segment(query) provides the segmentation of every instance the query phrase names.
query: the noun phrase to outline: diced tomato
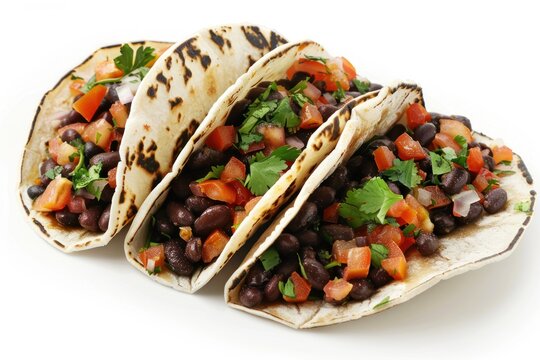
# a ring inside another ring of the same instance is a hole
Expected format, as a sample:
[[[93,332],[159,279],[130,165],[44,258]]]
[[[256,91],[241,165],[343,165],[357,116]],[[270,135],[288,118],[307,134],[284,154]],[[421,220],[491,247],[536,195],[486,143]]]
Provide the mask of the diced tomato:
[[[387,213],[387,215],[395,218],[403,220],[404,223],[418,225],[417,212],[404,200],[400,200],[392,205]]]
[[[48,141],[48,150],[51,157],[55,162],[57,161],[59,150],[63,142],[59,136],[53,138]]]
[[[316,86],[309,82],[307,82],[306,87],[303,91],[304,95],[305,95],[309,98],[315,103],[321,96],[321,92]]]
[[[344,271],[344,279],[347,280],[362,278],[364,278],[368,276],[371,260],[371,252],[369,246],[364,246],[362,247],[356,247],[349,250],[348,255],[347,262],[347,266]]]
[[[73,105],[73,109],[79,113],[89,122],[91,121],[93,117],[100,105],[107,92],[107,87],[102,85],[96,85],[90,90],[76,101]]]
[[[368,241],[372,244],[382,244],[389,250],[388,257],[395,257],[404,256],[399,246],[403,243],[404,239],[402,232],[399,228],[388,225],[381,225],[374,230],[368,234]]]
[[[420,160],[426,158],[426,154],[423,149],[419,142],[414,140],[410,135],[405,132],[395,140],[395,144],[398,150],[398,155],[401,160],[411,160],[409,159]]]
[[[116,101],[116,102],[112,104],[109,110],[114,120],[116,127],[123,128],[125,128],[126,124],[129,114],[128,108],[123,104],[119,101]]]
[[[148,270],[154,272],[158,267],[162,267],[165,263],[165,258],[164,245],[160,244],[161,245],[156,245],[148,248],[139,252],[139,257],[144,267]]]
[[[211,148],[222,152],[230,148],[234,143],[236,139],[236,132],[234,126],[217,126],[208,136],[205,141],[206,145]]]
[[[456,143],[454,139],[447,135],[448,134],[437,133],[432,143],[435,147],[436,148],[443,148],[447,147],[452,148],[455,152],[460,151],[461,147]]]
[[[43,193],[33,202],[33,209],[37,211],[48,212],[61,210],[70,202],[72,193],[72,181],[62,177],[57,177],[50,182]]]
[[[409,129],[413,130],[427,122],[431,121],[431,116],[423,106],[419,103],[413,103],[408,107],[406,112],[407,116],[407,125]]]
[[[344,57],[340,57],[341,61],[342,59],[343,70],[345,73],[348,79],[349,80],[354,80],[352,79],[356,78],[357,74],[355,67]]]
[[[115,189],[117,184],[116,181],[117,167],[114,168],[108,171],[108,183],[111,188]]]
[[[348,91],[350,87],[349,79],[347,75],[344,71],[344,67],[341,58],[334,58],[327,60],[326,66],[330,72],[330,78],[325,80],[325,89],[328,91],[335,91],[341,88],[345,91]]]
[[[257,131],[263,136],[263,141],[265,145],[265,153],[269,153],[273,150],[286,144],[285,133],[285,128],[277,126],[268,124],[264,124],[257,127]]]
[[[424,171],[420,169],[418,169],[418,174],[422,180],[423,181],[425,181],[427,176],[427,173]]]
[[[70,85],[69,88],[71,95],[76,96],[84,93],[83,92],[81,89],[84,86],[85,82],[83,79],[75,79],[77,80],[73,80]]]
[[[436,208],[443,207],[450,204],[452,202],[451,201],[440,188],[441,187],[434,185],[430,185],[432,186],[425,186],[423,189],[430,192],[431,193],[431,197],[432,203],[428,208],[428,209],[432,209]]]
[[[69,163],[73,163],[77,164],[79,158],[78,153],[78,149],[71,145],[65,142],[62,142],[59,147],[58,146],[57,153],[56,162],[60,165],[65,165]]]
[[[244,207],[247,214],[249,214],[252,210],[262,198],[262,196],[258,196],[253,198],[246,203],[245,207]]]
[[[342,240],[337,240],[333,242],[332,249],[332,255],[335,260],[341,263],[347,263],[349,250],[357,247],[356,245],[356,241],[354,240],[348,240],[350,241]]]
[[[343,279],[335,279],[327,282],[323,289],[324,293],[325,293],[325,297],[336,301],[340,301],[346,298],[352,290],[353,286],[352,284]]]
[[[373,153],[374,159],[376,163],[378,170],[381,171],[387,170],[393,166],[393,163],[396,158],[392,151],[390,151],[388,147],[384,146],[379,146]]]
[[[339,203],[337,202],[329,206],[323,210],[323,221],[328,223],[332,223],[336,224],[338,222],[339,216],[338,212],[339,208]]]
[[[243,151],[245,150],[240,149],[240,152],[243,154],[247,154],[265,149],[265,145],[263,141],[259,141],[261,142],[255,142],[250,144],[247,150]]]
[[[484,164],[483,156],[479,147],[474,147],[469,150],[469,154],[467,158],[467,164],[469,171],[476,173],[477,173],[483,168]]]
[[[504,146],[497,146],[493,147],[492,151],[493,153],[493,158],[496,164],[498,164],[503,161],[512,161],[513,157],[513,153],[511,149],[506,146],[502,145]]]
[[[302,129],[307,129],[316,128],[320,126],[323,122],[322,116],[318,110],[316,106],[306,102],[303,106],[300,113],[300,118],[301,122],[300,127]]]
[[[229,182],[236,180],[244,180],[246,177],[246,167],[244,163],[233,156],[225,166],[225,167],[221,174],[220,178],[222,181]]]
[[[225,202],[229,204],[234,204],[236,200],[236,193],[235,189],[224,182],[220,180],[207,180],[197,184],[202,193],[207,197],[214,200],[221,201]]]
[[[244,206],[254,197],[251,193],[241,182],[237,180],[234,180],[229,182],[226,184],[230,186],[235,189],[236,195],[236,197],[234,205],[243,206]]]
[[[325,65],[320,62],[312,60],[302,59],[298,59],[286,72],[287,77],[290,81],[297,72],[301,72],[306,73],[316,80],[322,80],[327,78],[328,76],[327,70]]]
[[[224,232],[218,229],[212,232],[204,242],[202,249],[202,259],[204,263],[208,263],[220,255],[223,250],[228,242],[229,238]]]
[[[122,77],[124,75],[122,70],[118,69],[112,61],[103,61],[97,65],[95,73],[96,79],[98,81]]]
[[[236,210],[234,213],[233,217],[233,221],[232,232],[234,233],[236,229],[246,217],[247,215],[246,211],[244,210]]]
[[[398,257],[389,257],[381,261],[381,266],[393,279],[398,280],[404,280],[407,276],[407,262],[404,256]]]
[[[489,181],[492,180],[499,180],[499,178],[494,174],[490,171],[484,168],[482,168],[477,175],[472,183],[474,187],[475,187],[477,191],[482,192],[489,186]],[[491,188],[497,188],[500,186],[496,184],[491,184]]]
[[[421,204],[417,200],[417,199],[410,194],[408,194],[405,200],[410,207],[414,210],[416,214],[417,222],[410,222],[410,224],[413,224],[423,230],[424,232],[431,233],[433,232],[434,225],[430,219],[428,210]]]
[[[415,238],[411,236],[412,237],[405,237],[404,240],[400,246],[400,250],[401,249],[403,253],[407,253],[406,252],[410,247],[416,243]]]
[[[295,271],[291,274],[290,278],[294,286],[295,297],[293,298],[283,295],[283,298],[286,302],[293,303],[305,302],[308,298],[311,290],[311,286],[308,281],[301,276]]]
[[[86,204],[86,199],[80,196],[72,196],[69,203],[67,204],[68,208],[71,213],[79,214],[83,212],[87,209]]]
[[[61,136],[66,130],[71,129],[75,130],[76,131],[81,135],[82,135],[85,129],[88,125],[87,123],[75,123],[73,124],[67,125],[58,129],[57,132],[57,134]]]
[[[471,130],[465,126],[462,122],[456,120],[448,119],[440,119],[440,133],[448,135],[451,139],[455,139],[456,136],[461,135],[467,140],[467,144],[473,141]]]
[[[83,132],[82,137],[85,142],[91,141],[98,146],[107,151],[109,148],[110,144],[114,131],[113,126],[104,119],[100,119],[90,123]]]

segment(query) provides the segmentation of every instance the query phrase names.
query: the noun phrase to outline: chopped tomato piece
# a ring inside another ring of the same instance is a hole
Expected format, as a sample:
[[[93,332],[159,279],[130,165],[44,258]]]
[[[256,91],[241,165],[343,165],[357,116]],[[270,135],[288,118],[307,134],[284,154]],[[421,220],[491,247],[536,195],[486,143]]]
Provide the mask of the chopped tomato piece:
[[[347,263],[348,259],[349,250],[357,247],[356,245],[356,241],[354,240],[348,240],[350,241],[342,240],[337,240],[333,242],[332,249],[332,255],[334,259],[335,260],[341,263]]]
[[[404,256],[399,246],[402,244],[404,236],[399,228],[388,225],[381,225],[374,230],[368,234],[368,241],[372,244],[374,243],[383,245],[389,250],[388,257],[395,257]]]
[[[300,113],[300,118],[301,122],[300,127],[302,129],[307,129],[316,128],[320,126],[323,122],[322,116],[316,106],[306,102],[303,106]]]
[[[246,167],[244,163],[233,156],[225,166],[225,167],[221,174],[220,179],[226,182],[230,182],[236,180],[244,180],[246,177]]]
[[[303,91],[304,95],[305,95],[309,98],[315,103],[321,96],[321,92],[316,86],[309,82],[307,82],[306,87]]]
[[[236,200],[236,193],[235,189],[224,182],[220,180],[207,180],[197,184],[202,193],[207,197],[214,200],[221,201],[225,202],[229,204],[234,204]]]
[[[262,198],[262,196],[258,196],[253,198],[246,203],[245,207],[244,207],[247,214],[249,214],[252,210]]]
[[[493,181],[498,181],[499,179],[497,176],[490,171],[484,168],[482,168],[472,183],[478,192],[482,192],[487,188],[490,186],[490,180]],[[492,183],[490,188],[498,188],[499,186],[498,184]]]
[[[432,186],[425,186],[423,189],[430,192],[431,194],[431,205],[427,207],[429,208],[427,209],[432,209],[442,207],[450,204],[452,202],[451,201],[446,195],[440,188],[441,187],[434,185],[430,185]]]
[[[398,280],[404,280],[407,276],[407,262],[404,256],[398,257],[389,257],[381,261],[381,266],[393,279]]]
[[[379,171],[383,171],[388,169],[392,167],[393,163],[396,158],[392,151],[390,151],[388,147],[384,146],[379,146],[373,153],[376,164]]]
[[[83,212],[87,209],[86,206],[86,199],[80,196],[72,196],[69,203],[67,205],[68,208],[71,213],[79,214]]]
[[[350,249],[348,253],[347,266],[344,271],[344,279],[347,280],[362,278],[364,278],[368,276],[371,260],[371,252],[369,246],[365,246],[361,247],[357,247]]]
[[[395,141],[395,144],[398,150],[398,155],[401,160],[411,160],[409,159],[420,160],[426,158],[426,155],[422,147],[419,142],[414,140],[410,135],[405,132],[398,137]]]
[[[410,222],[424,231],[428,233],[432,233],[434,226],[430,219],[428,210],[421,204],[418,201],[415,197],[410,194],[408,194],[405,199],[408,205],[415,211],[417,220],[416,222]]]
[[[228,242],[229,238],[224,232],[218,229],[211,233],[205,241],[204,241],[202,249],[202,259],[204,263],[208,263],[220,255],[223,250]]]
[[[340,57],[341,61],[342,59],[343,70],[345,73],[348,79],[348,80],[352,80],[356,78],[357,74],[355,67],[344,57]]]
[[[37,211],[48,212],[61,210],[70,202],[72,193],[72,182],[65,178],[59,177],[52,180],[48,185],[43,193],[33,202],[33,209]]]
[[[337,301],[340,301],[346,298],[352,290],[353,286],[352,284],[343,279],[335,279],[330,281],[324,286],[323,290],[327,298]]]
[[[73,109],[82,115],[84,119],[90,122],[100,105],[107,92],[107,87],[102,85],[96,85],[85,94],[76,101],[73,105]]]
[[[244,206],[254,197],[251,193],[241,182],[237,180],[234,180],[229,182],[226,184],[230,186],[235,189],[236,195],[236,199],[234,204],[240,206]]]
[[[63,143],[60,137],[58,136],[53,138],[48,141],[48,150],[51,157],[56,163],[57,161],[58,155],[60,147]]]
[[[114,168],[108,171],[108,183],[111,188],[116,188],[116,181],[117,167]]]
[[[206,145],[211,148],[218,151],[224,151],[231,147],[234,143],[236,139],[236,132],[234,126],[217,126],[208,136],[205,141]]]
[[[506,146],[502,145],[504,146],[497,146],[493,147],[492,151],[493,153],[493,158],[496,164],[498,164],[503,161],[512,161],[513,157],[513,153],[511,149]]]
[[[440,119],[440,133],[448,135],[451,139],[455,139],[456,136],[461,135],[467,140],[467,144],[473,141],[471,130],[465,126],[462,122],[456,120],[448,119]]]
[[[62,142],[59,147],[58,146],[57,153],[56,162],[60,165],[65,165],[69,163],[73,163],[77,164],[79,159],[78,154],[78,149],[75,147],[65,142]]]
[[[267,124],[258,126],[257,130],[263,137],[263,142],[265,146],[265,152],[269,153],[273,150],[286,144],[285,131],[283,127],[276,126],[274,125]]]
[[[113,136],[114,129],[112,125],[102,118],[96,121],[90,123],[85,129],[82,135],[83,140],[86,142],[90,141],[103,149],[107,151],[109,148],[111,140]]]
[[[81,89],[84,86],[85,82],[83,79],[76,79],[74,80],[73,80],[69,87],[69,88],[71,95],[76,96],[84,93],[83,92]]]
[[[402,219],[404,223],[409,224],[413,224],[417,225],[418,223],[417,212],[404,200],[399,200],[391,206],[386,215],[393,217],[397,219]]]
[[[469,171],[476,173],[478,173],[484,166],[484,162],[483,157],[481,151],[479,147],[474,147],[469,150],[469,154],[467,158],[467,164]]]
[[[421,177],[422,181],[425,181],[427,176],[427,173],[424,171],[420,169],[418,169],[418,175]]]
[[[71,129],[75,130],[76,131],[81,135],[82,135],[85,129],[88,125],[87,123],[75,123],[73,124],[67,125],[58,129],[57,132],[57,134],[61,136],[66,130]]]
[[[299,59],[287,70],[286,75],[290,81],[297,72],[301,72],[306,73],[316,80],[320,80],[327,79],[328,75],[326,67],[323,63],[317,61],[304,59]]]
[[[326,66],[330,72],[330,78],[325,80],[325,89],[328,91],[335,91],[341,88],[341,89],[345,91],[349,90],[350,86],[349,80],[350,80],[344,70],[342,58],[334,58],[327,60]]]
[[[95,73],[96,79],[98,81],[122,77],[124,75],[122,70],[118,69],[112,61],[103,61],[97,65]]]
[[[233,221],[232,232],[234,233],[236,229],[246,217],[247,215],[246,211],[244,210],[236,210],[234,213],[233,217]]]
[[[431,121],[431,116],[423,106],[419,103],[413,103],[408,107],[406,112],[407,116],[407,125],[409,129],[413,130],[427,122]]]
[[[339,203],[337,202],[329,206],[323,210],[323,221],[329,223],[334,223],[334,224],[338,223],[339,216],[338,212],[339,208]]]
[[[447,147],[451,148],[456,152],[461,150],[461,147],[455,141],[455,140],[448,135],[447,134],[437,133],[432,143],[435,147],[436,148],[443,148]]]
[[[164,245],[160,244],[161,245],[156,245],[140,251],[139,253],[139,257],[143,265],[148,271],[155,272],[157,267],[162,267],[165,263],[165,258]]]
[[[295,297],[293,298],[283,295],[283,299],[287,302],[294,303],[305,302],[308,298],[311,290],[311,286],[308,281],[301,276],[295,271],[291,274],[290,278],[294,286]]]
[[[415,238],[411,236],[412,237],[405,237],[404,240],[400,246],[400,248],[404,254],[412,245],[413,245],[416,243]]]
[[[109,110],[114,120],[116,127],[123,128],[125,128],[126,124],[129,114],[128,108],[123,104],[119,101],[117,101],[113,104],[112,104]]]

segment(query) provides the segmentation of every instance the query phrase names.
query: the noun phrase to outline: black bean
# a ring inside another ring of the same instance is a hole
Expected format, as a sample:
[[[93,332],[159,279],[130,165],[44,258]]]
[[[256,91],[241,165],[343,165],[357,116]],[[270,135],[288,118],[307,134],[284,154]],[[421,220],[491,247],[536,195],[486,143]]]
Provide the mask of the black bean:
[[[55,213],[55,217],[58,222],[59,223],[64,226],[72,227],[79,226],[78,214],[72,213],[66,208],[65,209],[58,211]]]
[[[352,228],[348,226],[340,224],[329,224],[321,226],[321,231],[324,235],[329,237],[332,241],[341,240],[352,240],[354,237],[354,233]]]
[[[318,107],[318,109],[324,121],[325,121],[337,111],[340,109],[336,106],[329,104],[323,104]]]
[[[92,142],[90,141],[89,141],[84,144],[84,155],[86,159],[90,159],[96,155],[99,154],[103,153],[104,151],[103,149]]]
[[[479,143],[479,145],[481,149],[483,154],[485,153],[490,156],[493,157],[493,153],[490,147],[484,143]]]
[[[209,207],[217,204],[217,202],[213,200],[206,197],[190,196],[185,200],[185,204],[188,209],[193,213],[197,215],[198,215],[205,211]]]
[[[59,128],[76,123],[82,122],[86,122],[86,121],[82,116],[81,114],[74,110],[71,110],[65,117],[61,119],[59,124]]]
[[[406,132],[406,127],[402,124],[395,124],[386,134],[386,135],[390,140],[395,141],[399,136],[405,132]]]
[[[320,245],[320,240],[319,236],[316,231],[310,230],[305,230],[296,234],[296,236],[303,247],[309,246],[310,247],[316,248]]]
[[[183,205],[174,201],[172,201],[167,204],[166,211],[170,221],[176,226],[191,226],[195,220],[193,214]]]
[[[62,178],[63,177],[68,178],[75,169],[76,167],[77,166],[73,163],[68,163],[64,165],[63,165],[61,173]]]
[[[276,100],[278,101],[283,99],[285,97],[278,91],[272,91],[269,95],[267,99],[267,101]]]
[[[194,152],[190,158],[188,164],[189,168],[194,169],[208,169],[213,166],[225,163],[227,159],[226,155],[222,152],[212,149],[206,146],[199,150]]]
[[[507,193],[504,189],[500,188],[496,188],[489,191],[485,196],[485,200],[483,206],[486,211],[491,214],[495,213],[501,210],[505,205],[507,201]]]
[[[187,198],[187,197],[191,195],[191,191],[189,187],[189,185],[191,181],[190,179],[184,176],[177,176],[171,183],[171,188],[173,192],[179,200],[183,200]]]
[[[295,236],[288,233],[282,233],[276,240],[275,245],[276,249],[281,256],[286,256],[298,252],[299,248],[300,248],[300,244],[299,240]]]
[[[463,169],[455,168],[450,172],[443,175],[441,181],[441,187],[444,192],[448,195],[454,195],[460,192],[467,183],[469,178],[468,172]]]
[[[329,206],[334,202],[336,194],[336,190],[334,188],[327,186],[321,186],[315,190],[309,198],[309,200],[317,205],[319,209],[323,209]]]
[[[478,219],[482,214],[483,207],[482,206],[479,202],[476,202],[472,204],[471,203],[470,208],[468,214],[464,217],[456,217],[457,221],[462,224],[468,224],[472,223]]]
[[[443,212],[435,212],[429,215],[434,225],[434,233],[440,235],[444,235],[448,234],[454,230],[456,226],[454,217],[451,214]]]
[[[291,98],[289,102],[291,108],[294,113],[299,116],[300,115],[301,107]]]
[[[281,294],[279,290],[279,282],[284,280],[284,276],[280,274],[274,274],[266,284],[264,288],[264,299],[269,302],[271,302],[275,301],[279,298]]]
[[[183,276],[189,276],[193,273],[194,269],[193,265],[184,254],[184,250],[180,244],[180,240],[176,239],[169,239],[164,245],[165,258],[167,263],[172,271],[178,275]]]
[[[338,191],[347,183],[348,179],[348,172],[346,167],[341,165],[336,168],[336,169],[333,174],[326,179],[323,184],[325,186],[329,186],[333,188]]]
[[[367,236],[358,236],[354,238],[355,242],[356,242],[356,246],[359,247],[369,246],[369,242],[368,241]]]
[[[303,261],[303,266],[307,276],[308,281],[309,281],[313,288],[318,290],[322,290],[326,284],[330,279],[330,276],[328,272],[321,263],[314,259],[308,258]]]
[[[100,200],[100,202],[108,203],[111,202],[112,198],[114,194],[115,189],[110,187],[111,186],[107,185],[102,189]]]
[[[290,80],[283,78],[284,79],[277,80],[276,83],[278,86],[282,86],[286,88],[287,89],[289,89],[293,87],[291,84]]]
[[[76,130],[72,129],[67,129],[62,133],[61,138],[62,141],[65,142],[69,143],[74,140],[82,138],[81,137],[81,136]]]
[[[107,174],[108,171],[116,167],[120,160],[120,156],[119,152],[115,151],[116,152],[110,152],[102,153],[95,155],[90,159],[89,163],[91,166],[100,163],[102,164],[101,174]]]
[[[346,94],[344,95],[349,96],[353,98],[356,98],[362,95],[363,94],[357,91],[348,91],[344,93]]]
[[[366,279],[354,279],[349,281],[353,286],[349,294],[351,298],[355,300],[362,301],[367,299],[371,297],[375,291],[374,287],[370,280]]]
[[[299,130],[295,135],[305,144],[307,144],[309,140],[309,139],[314,132],[314,129],[306,129],[304,130]]]
[[[251,308],[261,303],[263,299],[263,293],[260,289],[253,287],[247,286],[243,286],[240,291],[239,295],[239,299],[242,305]]]
[[[375,287],[375,288],[379,288],[387,284],[392,281],[392,277],[382,268],[374,267],[370,267],[368,278],[372,281],[372,282]]]
[[[317,254],[315,250],[311,247],[307,246],[309,247],[302,247],[300,252],[300,256],[303,261],[304,261],[307,259],[317,259]]]
[[[59,165],[51,158],[50,158],[41,163],[40,168],[40,175],[44,175],[50,170],[54,169],[54,168]]]
[[[427,256],[431,255],[436,252],[439,247],[440,243],[439,239],[436,234],[430,233],[421,232],[416,238],[416,245],[418,250],[423,256]]]
[[[450,117],[446,115],[438,113],[432,112],[430,112],[431,119],[431,123],[433,123],[436,127],[438,132],[440,128],[440,120],[443,119],[450,119]]]
[[[436,126],[433,124],[428,122],[422,125],[421,125],[414,130],[413,138],[419,142],[422,146],[428,146],[433,140],[434,139],[437,132]]]
[[[364,156],[360,155],[356,155],[352,157],[351,157],[347,163],[346,166],[349,174],[353,175],[360,171],[362,167],[365,160]]]
[[[114,103],[117,101],[119,101],[118,95],[116,89],[119,85],[114,83],[109,85],[108,86],[108,90],[105,96],[108,102],[113,103]]]
[[[293,87],[299,82],[307,79],[308,78],[312,78],[310,75],[304,72],[296,72],[292,77],[290,80],[291,86]]]
[[[102,213],[102,208],[99,206],[92,206],[84,211],[79,215],[78,220],[80,224],[83,228],[87,230],[96,232],[100,231],[99,224],[99,220]]]
[[[110,204],[106,206],[101,215],[98,222],[98,227],[99,225],[100,230],[104,232],[107,231],[109,223],[111,209],[111,205]]]
[[[251,102],[247,99],[243,99],[236,102],[231,109],[227,118],[226,124],[229,125],[239,126],[243,121],[244,119],[243,115],[248,106]]]
[[[288,225],[288,230],[293,233],[295,233],[301,230],[305,229],[316,221],[318,216],[317,207],[313,202],[307,201],[301,208],[298,213]]]
[[[375,139],[370,142],[369,143],[366,148],[366,151],[370,154],[380,146],[384,146],[388,147],[388,149],[394,153],[397,153],[397,149],[393,141],[388,138],[384,137],[376,139]]]
[[[157,232],[161,234],[165,234],[171,236],[175,235],[178,231],[178,227],[174,226],[174,224],[166,217],[156,217],[155,228]]]
[[[299,269],[299,265],[297,256],[295,254],[292,256],[287,257],[281,260],[283,261],[275,268],[275,273],[283,275],[284,277],[288,277],[290,276],[292,272],[300,270]]]
[[[432,173],[432,165],[430,156],[427,156],[427,157],[417,162],[418,168],[423,171],[429,174],[430,173]]]
[[[378,172],[378,169],[375,162],[373,158],[369,157],[371,158],[365,158],[365,159],[359,172],[358,172],[354,174],[354,178],[360,180],[366,178],[370,178],[376,176]]]
[[[396,194],[401,195],[401,191],[399,187],[396,183],[392,182],[388,182],[387,184],[389,188],[392,192]]]
[[[38,185],[33,185],[29,187],[28,186],[27,192],[28,196],[32,199],[36,199],[39,196],[45,191],[45,187]]]
[[[340,190],[337,196],[338,199],[341,199],[346,197],[349,191],[356,189],[360,186],[360,183],[358,181],[352,180],[350,181],[348,181],[346,185]]]
[[[371,83],[369,87],[369,92],[377,90],[382,89],[383,86],[379,84],[375,83]]]
[[[490,171],[493,171],[495,167],[495,163],[493,157],[492,157],[488,155],[483,155],[484,167]]]
[[[260,287],[264,285],[265,283],[269,281],[272,274],[270,271],[266,271],[261,263],[262,262],[257,261],[249,270],[246,276],[245,280],[245,284],[249,286]]]
[[[467,117],[459,115],[453,115],[452,114],[451,119],[456,120],[462,123],[468,128],[471,130],[472,130],[471,122]]]
[[[202,241],[201,239],[197,237],[193,237],[187,242],[185,250],[185,255],[192,263],[196,263],[200,261],[202,257]]]
[[[266,91],[266,87],[259,86],[253,87],[255,88],[250,89],[245,98],[251,101],[253,101],[259,97],[260,95]]]
[[[232,224],[232,217],[230,209],[224,205],[214,205],[205,210],[194,222],[194,227],[196,234],[205,237],[211,232],[216,229],[225,229],[229,228]]]

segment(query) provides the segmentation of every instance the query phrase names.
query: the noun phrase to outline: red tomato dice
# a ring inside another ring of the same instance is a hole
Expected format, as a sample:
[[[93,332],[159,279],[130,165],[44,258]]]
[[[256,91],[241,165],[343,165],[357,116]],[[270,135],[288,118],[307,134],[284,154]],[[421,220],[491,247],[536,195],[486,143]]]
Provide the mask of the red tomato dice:
[[[513,153],[511,149],[506,146],[494,146],[492,150],[493,154],[493,158],[496,164],[498,164],[503,161],[512,161],[513,157]]]
[[[144,267],[149,271],[154,272],[156,268],[161,267],[165,264],[165,260],[164,245],[160,244],[160,245],[153,246],[139,252],[139,257]]]
[[[499,178],[494,174],[490,171],[484,168],[482,168],[479,172],[477,176],[475,178],[472,183],[478,192],[483,192],[490,185],[489,182],[491,180],[499,180]],[[497,188],[500,186],[496,184],[491,184],[491,188]]]
[[[121,128],[125,128],[127,120],[129,115],[129,111],[127,107],[119,101],[116,101],[116,102],[112,104],[109,110],[114,120],[116,127]]]
[[[389,257],[381,261],[381,266],[393,279],[398,280],[404,280],[407,276],[407,262],[404,256],[398,257]]]
[[[114,168],[108,171],[108,183],[111,188],[115,189],[117,184],[116,185],[116,181],[117,167]]]
[[[418,141],[413,140],[411,136],[405,132],[398,137],[395,141],[395,144],[398,150],[398,155],[401,160],[409,160],[413,159],[416,160],[421,160],[427,157],[422,147]]]
[[[113,137],[114,129],[112,125],[103,118],[90,123],[85,129],[82,135],[83,140],[86,142],[90,141],[106,151],[109,149],[111,141]]]
[[[67,206],[71,199],[72,191],[72,182],[66,178],[58,177],[50,182],[43,193],[35,200],[32,206],[34,210],[44,212],[58,211]]]
[[[265,152],[269,153],[273,150],[282,146],[286,144],[285,131],[283,127],[276,126],[274,125],[267,124],[258,126],[257,130],[263,137],[263,142],[265,146]]]
[[[343,279],[335,279],[330,281],[324,286],[323,290],[326,298],[337,301],[340,301],[346,298],[349,294],[353,287],[352,284]]]
[[[236,200],[236,193],[235,189],[224,182],[220,180],[207,180],[198,184],[200,191],[207,197],[214,200],[221,201],[225,202],[229,204],[234,204]]]
[[[225,167],[221,174],[220,178],[222,181],[229,182],[236,180],[245,180],[246,176],[246,167],[244,163],[235,157],[233,156],[225,166]]]
[[[236,197],[234,205],[243,206],[244,206],[254,197],[251,193],[241,182],[237,180],[234,180],[229,182],[226,184],[230,186],[235,189],[236,195]]]
[[[123,71],[117,68],[113,62],[111,61],[103,61],[97,65],[95,73],[96,79],[98,81],[104,80],[107,79],[118,78],[123,76]]]
[[[349,250],[357,247],[356,245],[356,241],[354,240],[348,240],[350,241],[342,240],[337,240],[333,242],[332,249],[332,255],[335,260],[341,263],[347,263],[348,259]]]
[[[481,151],[479,147],[474,147],[469,150],[469,153],[467,159],[467,165],[468,169],[472,172],[477,173],[484,167],[484,162],[483,157]]]
[[[323,210],[323,221],[329,223],[334,223],[334,224],[338,223],[339,217],[338,211],[339,209],[339,203],[336,202]]]
[[[423,189],[430,192],[431,193],[431,197],[432,203],[428,208],[428,209],[432,209],[436,208],[443,207],[450,204],[452,202],[451,201],[446,195],[440,188],[441,187],[434,185],[430,185],[432,186],[425,186]]]
[[[472,134],[471,130],[465,126],[462,122],[456,120],[448,119],[440,119],[440,133],[448,135],[451,139],[455,139],[456,136],[461,135],[467,140],[467,144],[473,141]]]
[[[107,87],[102,85],[96,85],[85,94],[76,101],[73,105],[73,109],[82,115],[84,119],[90,122],[100,105],[107,92]]]
[[[202,259],[204,263],[208,263],[212,261],[219,256],[225,247],[229,240],[229,238],[222,230],[216,230],[210,234],[203,244],[202,251]]]
[[[317,106],[306,102],[303,106],[300,112],[300,118],[301,122],[300,127],[302,129],[310,129],[319,127],[323,122],[322,116],[317,108]]]
[[[376,164],[379,171],[383,171],[388,169],[392,167],[393,163],[396,158],[392,151],[390,151],[388,147],[384,146],[379,146],[373,153]]]
[[[457,152],[461,150],[461,147],[455,142],[453,138],[446,134],[438,133],[437,133],[432,143],[433,144],[435,148],[443,148],[447,147],[451,148],[455,151]]]
[[[290,277],[291,280],[294,286],[295,297],[293,298],[283,295],[283,299],[287,302],[292,303],[297,303],[304,302],[308,299],[311,289],[311,285],[301,276],[297,272],[293,272]]]
[[[348,255],[347,262],[347,266],[344,271],[344,279],[347,280],[362,278],[364,278],[368,276],[371,260],[371,252],[368,246],[362,247],[356,247],[349,250]]]
[[[224,151],[231,147],[234,143],[236,139],[236,132],[234,126],[217,126],[208,136],[205,141],[206,145],[211,148],[218,151]]]
[[[413,103],[408,107],[406,112],[407,116],[407,125],[409,129],[413,130],[427,122],[431,121],[431,116],[423,106],[419,103]]]

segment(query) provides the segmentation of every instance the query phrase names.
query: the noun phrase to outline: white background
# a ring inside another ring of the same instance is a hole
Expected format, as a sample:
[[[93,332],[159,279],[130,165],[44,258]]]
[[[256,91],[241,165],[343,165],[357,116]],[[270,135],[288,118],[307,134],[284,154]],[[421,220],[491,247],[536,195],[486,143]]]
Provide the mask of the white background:
[[[100,46],[139,39],[178,41],[200,28],[216,24],[247,21],[273,27],[292,40],[311,38],[320,42],[333,54],[347,56],[364,76],[382,84],[396,78],[413,79],[423,86],[429,110],[470,116],[474,127],[504,141],[525,159],[535,179],[540,179],[538,140],[540,130],[538,113],[540,73],[538,9],[518,1],[489,2],[484,5],[456,1],[415,3],[411,1],[385,2],[305,1],[253,1],[246,3],[191,1],[189,6],[176,1],[168,5],[155,0],[142,2],[84,1],[3,2],[0,18],[1,50],[0,60],[1,182],[1,216],[0,351],[2,358],[26,358],[91,359],[121,357],[152,359],[232,356],[236,358],[269,359],[431,358],[518,357],[538,349],[540,249],[538,216],[533,220],[515,253],[506,260],[444,282],[407,303],[362,320],[309,331],[293,331],[281,325],[228,308],[223,302],[222,287],[241,257],[237,257],[218,277],[196,295],[185,295],[156,284],[130,267],[125,260],[120,237],[108,247],[73,255],[64,255],[43,242],[26,224],[15,190],[21,153],[34,112],[41,97],[62,75]]]

